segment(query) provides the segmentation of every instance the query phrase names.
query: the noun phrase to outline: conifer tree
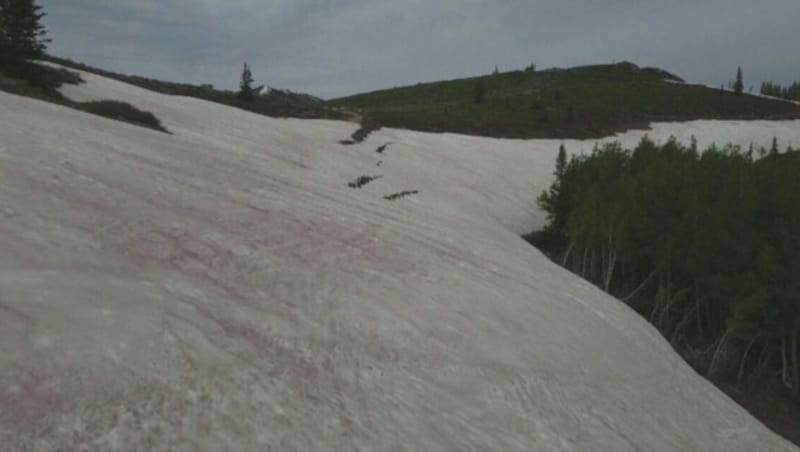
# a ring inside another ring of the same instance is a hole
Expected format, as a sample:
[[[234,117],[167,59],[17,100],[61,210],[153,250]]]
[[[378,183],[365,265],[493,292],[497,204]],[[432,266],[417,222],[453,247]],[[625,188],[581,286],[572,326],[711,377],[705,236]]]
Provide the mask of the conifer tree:
[[[559,148],[559,150],[556,161],[556,170],[554,175],[556,176],[556,180],[559,184],[566,174],[567,162],[567,157],[565,145],[562,143]]]
[[[248,100],[248,101],[253,99],[253,81],[252,73],[247,63],[245,63],[243,69],[241,76],[240,87],[238,94],[239,97],[244,100]]]
[[[249,102],[254,100],[254,98],[260,94],[264,88],[264,86],[253,87],[254,80],[249,65],[245,62],[241,77],[240,85],[240,89],[237,95],[241,99]]]
[[[566,178],[569,165],[565,146],[561,143],[556,161],[555,180],[549,189],[543,192],[537,200],[538,204],[547,214],[549,221],[548,229],[552,239],[559,241],[563,241],[566,237],[567,222],[569,211],[567,190],[566,183]]]
[[[778,146],[777,137],[773,137],[772,146],[770,150],[770,155],[777,155],[779,152]]]
[[[52,41],[46,37],[46,30],[40,21],[46,15],[35,0],[0,0],[0,63],[7,64],[16,64],[43,57],[47,43]]]
[[[737,71],[736,81],[735,82],[733,87],[736,94],[739,95],[743,95],[744,85],[741,67],[739,67]]]

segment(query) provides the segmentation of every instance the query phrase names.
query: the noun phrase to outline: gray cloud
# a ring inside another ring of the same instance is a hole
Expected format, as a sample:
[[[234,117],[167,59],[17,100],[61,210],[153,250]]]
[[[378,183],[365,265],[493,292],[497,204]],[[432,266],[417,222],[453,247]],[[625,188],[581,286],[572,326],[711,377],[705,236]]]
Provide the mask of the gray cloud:
[[[49,16],[45,19],[52,40],[52,53],[118,71],[194,83],[209,82],[221,87],[235,87],[242,63],[248,60],[259,83],[331,97],[378,88],[486,73],[497,64],[501,69],[520,68],[534,60],[540,68],[625,60],[666,68],[688,79],[716,85],[733,77],[737,66],[742,65],[747,83],[756,85],[767,78],[784,83],[800,78],[800,49],[798,45],[800,5],[796,0],[774,0],[758,3],[751,0],[421,0],[70,0],[40,0]]]

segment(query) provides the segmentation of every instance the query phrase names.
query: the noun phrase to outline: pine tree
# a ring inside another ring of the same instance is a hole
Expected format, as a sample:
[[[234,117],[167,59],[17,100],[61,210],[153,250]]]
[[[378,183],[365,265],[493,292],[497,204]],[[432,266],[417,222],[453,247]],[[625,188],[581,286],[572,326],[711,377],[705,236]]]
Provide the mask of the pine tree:
[[[566,173],[567,163],[567,157],[565,145],[562,143],[559,148],[559,150],[556,161],[556,170],[554,174],[558,183],[562,181]]]
[[[741,67],[739,67],[737,71],[736,81],[735,82],[733,87],[736,94],[739,95],[743,95],[744,85]]]
[[[264,86],[253,87],[254,80],[250,68],[246,62],[244,66],[241,77],[240,85],[240,89],[237,95],[241,99],[250,102],[263,91]]]
[[[539,206],[547,213],[549,221],[548,229],[556,241],[562,241],[566,236],[567,222],[569,209],[567,196],[565,192],[565,180],[569,164],[565,146],[561,143],[556,161],[555,180],[549,189],[541,193],[537,200]]]
[[[52,41],[46,37],[46,30],[40,21],[46,14],[42,11],[42,7],[36,4],[36,0],[0,0],[0,63],[9,64],[18,64],[23,62],[40,58],[44,55],[47,43]]]
[[[771,156],[772,155],[777,155],[779,152],[777,137],[773,137],[772,146],[769,152]]]
[[[244,100],[248,100],[248,101],[253,99],[253,81],[252,73],[247,63],[245,63],[243,69],[241,76],[240,87],[238,94],[239,97]]]

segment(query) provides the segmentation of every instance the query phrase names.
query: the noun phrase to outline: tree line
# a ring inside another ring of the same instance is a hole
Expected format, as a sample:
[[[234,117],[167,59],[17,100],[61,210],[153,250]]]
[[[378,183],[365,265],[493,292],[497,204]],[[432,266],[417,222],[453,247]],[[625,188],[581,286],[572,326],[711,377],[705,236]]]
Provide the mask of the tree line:
[[[745,151],[737,147],[712,147],[700,153],[694,140],[687,147],[672,139],[661,145],[645,138],[631,151],[616,143],[597,148],[589,155],[568,157],[562,145],[556,162],[555,181],[537,200],[549,217],[543,230],[526,237],[554,260],[629,304],[658,328],[686,359],[704,374],[728,378],[742,384],[769,381],[780,383],[797,395],[800,391],[800,179],[800,151],[778,152],[776,139],[771,150]]]
[[[800,82],[795,82],[788,86],[784,87],[779,84],[769,81],[767,82],[763,82],[760,89],[760,94],[784,99],[800,101]]]

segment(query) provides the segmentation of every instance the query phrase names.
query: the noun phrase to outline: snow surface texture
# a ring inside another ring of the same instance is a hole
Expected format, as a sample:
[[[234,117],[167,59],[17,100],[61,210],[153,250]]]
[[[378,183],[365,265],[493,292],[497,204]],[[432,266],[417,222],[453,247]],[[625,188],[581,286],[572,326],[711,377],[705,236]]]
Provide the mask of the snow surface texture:
[[[357,146],[338,145],[357,126],[342,122],[271,119],[190,98],[164,96],[85,73],[87,84],[63,89],[75,100],[117,99],[156,113],[173,136],[0,92],[0,450],[419,451],[645,450],[750,451],[795,450],[689,368],[652,327],[619,301],[555,265],[518,237],[543,223],[535,196],[550,183],[559,140],[505,140],[382,129]],[[697,136],[701,145],[731,141],[769,146],[773,136],[800,144],[799,122],[696,122],[658,125],[649,134],[656,139]],[[569,152],[587,152],[595,142],[567,141]],[[356,190],[346,185],[361,176],[383,176]],[[419,193],[388,202],[383,196],[416,189]],[[627,146],[636,143],[643,131],[617,137]],[[382,155],[374,150],[390,142]]]

